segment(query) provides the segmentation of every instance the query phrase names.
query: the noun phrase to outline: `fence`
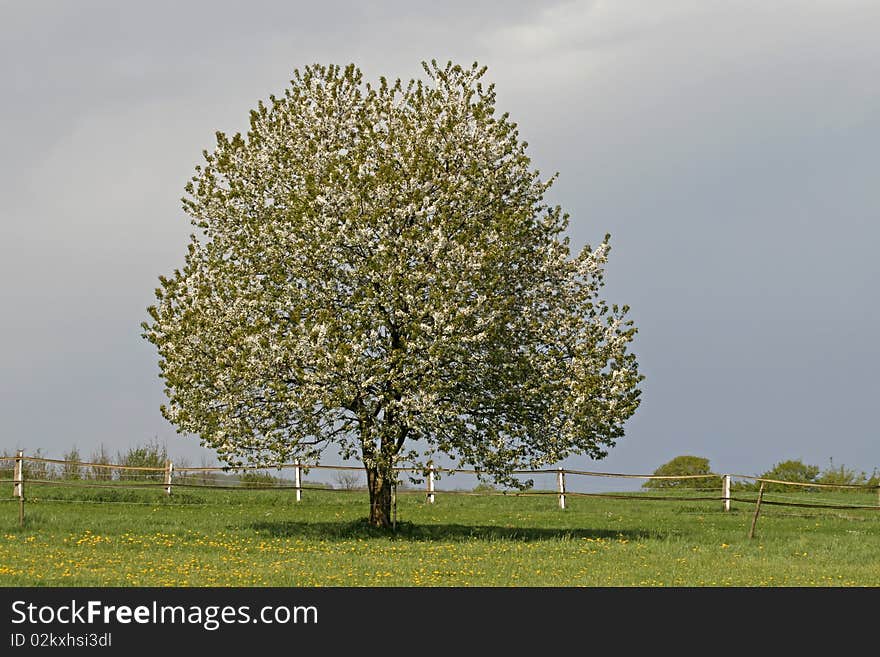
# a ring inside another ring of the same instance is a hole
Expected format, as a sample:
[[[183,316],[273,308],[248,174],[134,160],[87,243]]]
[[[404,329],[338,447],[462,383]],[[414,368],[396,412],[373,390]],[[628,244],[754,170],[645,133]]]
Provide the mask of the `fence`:
[[[832,484],[787,481],[736,474],[653,475],[596,472],[562,468],[512,471],[512,475],[552,475],[555,479],[555,490],[526,490],[498,491],[490,489],[476,491],[440,490],[435,487],[437,476],[460,474],[479,475],[481,471],[430,466],[425,469],[397,467],[395,472],[423,476],[425,490],[392,488],[392,496],[395,501],[398,494],[424,494],[426,503],[435,504],[438,495],[556,496],[558,508],[565,510],[567,498],[576,497],[655,501],[717,501],[725,512],[731,511],[731,501],[755,505],[751,536],[762,504],[803,508],[880,510],[880,485]],[[171,460],[162,467],[131,466],[120,464],[71,461],[29,456],[19,450],[16,456],[0,456],[0,482],[11,483],[13,499],[18,501],[20,525],[24,524],[25,494],[28,483],[72,488],[137,489],[155,489],[170,497],[175,489],[260,490],[292,490],[296,502],[302,502],[305,490],[366,490],[354,484],[354,479],[341,477],[344,485],[338,488],[306,483],[303,477],[310,470],[326,470],[344,473],[363,472],[363,468],[356,466],[292,463],[283,463],[270,467],[175,467]],[[685,494],[604,493],[567,490],[566,476],[678,481],[691,483],[678,486]],[[824,490],[876,492],[877,504],[848,504],[812,499],[808,501],[785,499],[784,490],[789,487],[815,493]],[[266,473],[272,470],[293,470],[292,484]],[[734,479],[740,491],[758,487],[756,499],[735,495]],[[699,479],[707,486],[692,486]],[[10,479],[3,478],[4,473],[12,474]]]

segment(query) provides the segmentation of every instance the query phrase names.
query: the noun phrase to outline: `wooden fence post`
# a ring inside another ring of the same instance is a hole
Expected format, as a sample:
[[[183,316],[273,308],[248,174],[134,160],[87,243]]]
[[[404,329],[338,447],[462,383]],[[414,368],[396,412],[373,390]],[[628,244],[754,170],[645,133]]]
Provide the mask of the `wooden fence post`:
[[[731,479],[730,475],[725,474],[722,478],[722,488],[723,506],[723,510],[726,512],[730,511],[730,487]]]
[[[24,480],[23,457],[23,450],[18,450],[14,466],[14,472],[13,476],[14,490],[13,494],[19,498],[19,521],[20,527],[24,527]]]
[[[172,485],[173,465],[172,461],[168,460],[167,459],[165,467],[164,479],[165,491],[166,495],[170,496],[172,493]]]
[[[434,493],[435,489],[434,487],[435,483],[434,478],[434,468],[433,464],[429,466],[427,481],[427,503],[433,504],[435,500],[435,496]]]
[[[302,496],[302,489],[301,466],[301,462],[298,460],[295,461],[294,475],[294,479],[296,494],[296,502],[301,502]]]
[[[565,473],[562,467],[558,468],[557,480],[559,504],[560,509],[564,510],[566,508],[565,503]]]
[[[765,482],[762,481],[760,487],[759,491],[754,515],[749,534],[749,539],[752,539],[754,536],[756,525],[758,518],[764,490]]]
[[[392,483],[391,490],[392,521],[392,528],[394,532],[396,532],[397,516],[397,486],[396,480]]]

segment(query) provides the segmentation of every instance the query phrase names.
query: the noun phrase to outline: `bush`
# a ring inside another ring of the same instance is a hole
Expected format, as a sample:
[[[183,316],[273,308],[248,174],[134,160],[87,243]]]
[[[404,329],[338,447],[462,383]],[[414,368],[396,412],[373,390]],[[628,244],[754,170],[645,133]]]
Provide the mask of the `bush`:
[[[248,488],[265,488],[276,484],[277,482],[276,478],[267,473],[257,472],[250,471],[241,475],[240,480],[242,486]]]
[[[818,483],[817,480],[820,470],[818,466],[804,464],[801,460],[787,460],[776,464],[772,469],[759,476],[760,479],[771,479],[797,483]],[[771,482],[764,485],[765,490],[778,492],[783,491],[792,492],[793,487]],[[802,490],[817,490],[803,487],[796,487]]]
[[[118,454],[118,465],[141,468],[153,468],[164,471],[168,458],[166,446],[159,446],[157,439],[145,445],[132,448],[124,455]],[[142,479],[146,476],[152,478],[163,478],[164,474],[160,472],[155,472],[131,470],[119,470],[119,479]]]
[[[55,478],[52,464],[41,461],[30,461],[25,459],[22,464],[24,480],[51,480]],[[35,458],[47,458],[47,455],[42,452],[42,449],[37,449],[30,455]]]
[[[105,447],[102,443],[97,451],[93,452],[88,461],[95,465],[88,466],[85,474],[90,480],[104,481],[114,479],[115,470],[107,466],[111,465],[111,459]]]
[[[680,489],[684,488],[691,489],[714,485],[718,477],[711,475],[708,459],[691,455],[682,455],[674,458],[656,469],[653,474],[657,476],[676,476],[707,475],[707,478],[671,479],[650,479],[643,484],[642,488],[653,489]]]
[[[82,466],[73,464],[82,460],[76,447],[74,446],[70,451],[64,454],[62,458],[65,462],[62,466],[61,471],[61,478],[65,480],[79,480],[83,478],[83,470]]]
[[[0,480],[9,481],[14,480],[14,460],[0,460]],[[0,453],[0,457],[14,457],[15,455],[4,450]]]
[[[335,479],[340,489],[347,490],[356,490],[365,486],[359,472],[351,471],[337,471],[335,475]]]
[[[869,479],[865,472],[847,468],[843,465],[834,468],[833,459],[829,459],[829,467],[822,471],[816,482],[827,485],[854,486],[867,486],[876,485],[875,481],[877,478],[876,470]],[[854,491],[859,489],[850,489],[844,488],[843,491]]]

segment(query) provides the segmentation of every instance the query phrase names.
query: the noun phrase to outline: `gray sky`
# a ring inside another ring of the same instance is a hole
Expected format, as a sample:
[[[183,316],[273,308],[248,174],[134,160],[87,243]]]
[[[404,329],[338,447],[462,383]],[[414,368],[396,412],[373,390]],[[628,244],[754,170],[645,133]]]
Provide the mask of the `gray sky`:
[[[823,467],[843,464],[869,473],[880,464],[877,419],[880,314],[878,308],[880,221],[880,5],[874,0],[696,0],[588,2],[194,2],[0,2],[3,148],[0,152],[0,418],[0,447],[60,455],[75,444],[85,457],[102,442],[113,454],[156,438],[196,465],[205,453],[195,438],[178,436],[157,410],[163,398],[154,348],[139,336],[158,278],[181,264],[190,226],[179,206],[183,188],[217,131],[245,131],[250,108],[285,87],[294,69],[312,63],[358,63],[367,78],[420,76],[420,60],[480,61],[497,86],[499,111],[509,111],[541,172],[561,174],[551,197],[572,214],[570,233],[575,248],[613,234],[606,290],[610,301],[629,304],[640,332],[634,347],[645,375],[643,402],[618,445],[603,462],[570,458],[569,467],[644,474],[681,453],[708,457],[714,471],[755,475],[790,457]]]

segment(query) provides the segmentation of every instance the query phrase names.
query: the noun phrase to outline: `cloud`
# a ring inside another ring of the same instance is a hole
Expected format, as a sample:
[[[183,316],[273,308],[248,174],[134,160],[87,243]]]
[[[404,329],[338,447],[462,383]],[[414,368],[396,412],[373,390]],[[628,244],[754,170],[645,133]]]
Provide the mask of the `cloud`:
[[[82,451],[124,434],[149,437],[171,431],[156,410],[162,397],[153,351],[137,335],[157,278],[181,261],[189,226],[178,205],[183,186],[217,131],[246,130],[248,109],[285,86],[293,68],[314,62],[359,63],[367,78],[421,76],[419,61],[432,58],[485,63],[498,90],[498,107],[517,121],[537,167],[562,174],[551,195],[573,216],[570,232],[574,246],[613,233],[607,290],[611,299],[631,303],[640,331],[637,347],[648,377],[644,405],[608,465],[646,472],[710,435],[736,442],[748,455],[724,445],[713,447],[747,472],[771,465],[760,451],[769,441],[824,450],[822,433],[869,434],[875,381],[878,310],[870,300],[880,278],[875,254],[880,214],[876,185],[876,153],[880,151],[880,6],[872,0],[780,0],[768,3],[723,0],[512,2],[277,3],[269,0],[129,3],[84,1],[3,4],[0,10],[0,76],[4,81],[4,148],[0,155],[0,297],[5,319],[0,325],[0,397],[10,436],[59,437],[58,449],[69,449],[73,425]],[[879,459],[864,438],[840,443],[840,448]]]

